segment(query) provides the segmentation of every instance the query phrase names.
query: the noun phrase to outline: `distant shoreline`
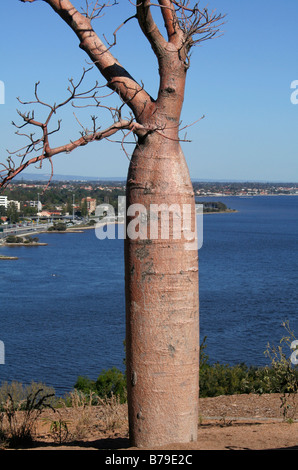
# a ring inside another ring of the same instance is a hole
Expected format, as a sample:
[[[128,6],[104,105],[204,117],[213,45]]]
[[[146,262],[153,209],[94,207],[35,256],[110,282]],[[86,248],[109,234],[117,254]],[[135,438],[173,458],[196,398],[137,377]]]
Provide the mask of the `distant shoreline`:
[[[231,210],[219,211],[209,211],[203,212],[203,215],[216,214],[221,214],[232,213],[236,213],[240,212],[238,210],[234,210],[230,209]]]
[[[208,198],[213,197],[211,198],[226,197],[232,197],[245,198],[264,197],[271,196],[269,197],[288,196],[298,196],[298,194],[261,194],[247,195],[227,194],[204,195],[201,195],[195,194],[195,198]]]
[[[36,246],[46,246],[49,244],[45,243],[34,242],[32,243],[5,243],[5,242],[1,245],[9,247],[26,246],[26,247],[31,246],[29,247]]]
[[[50,233],[48,234],[54,233],[58,234],[57,233],[61,234],[66,233],[83,233],[86,228],[82,228],[78,229],[72,228],[73,229],[59,230],[49,230],[42,232],[35,232],[38,233]],[[87,228],[89,228],[88,226]]]

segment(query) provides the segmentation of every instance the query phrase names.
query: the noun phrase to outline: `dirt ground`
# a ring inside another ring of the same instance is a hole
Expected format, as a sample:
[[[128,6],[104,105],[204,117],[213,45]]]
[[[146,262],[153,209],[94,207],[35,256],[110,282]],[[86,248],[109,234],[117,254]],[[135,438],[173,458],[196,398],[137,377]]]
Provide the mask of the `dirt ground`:
[[[187,450],[191,451],[206,450],[276,450],[280,449],[289,450],[298,450],[298,413],[295,407],[295,402],[287,402],[287,420],[284,419],[280,396],[276,394],[266,395],[239,395],[200,399],[200,408],[197,441],[185,444],[174,443],[161,447],[152,448],[148,450]],[[127,406],[113,403],[106,407],[98,406],[88,407],[64,408],[55,413],[49,410],[44,412],[39,419],[33,445],[30,450],[128,450],[132,451],[137,449],[130,446],[128,435]],[[60,423],[62,427],[54,427],[54,423]]]

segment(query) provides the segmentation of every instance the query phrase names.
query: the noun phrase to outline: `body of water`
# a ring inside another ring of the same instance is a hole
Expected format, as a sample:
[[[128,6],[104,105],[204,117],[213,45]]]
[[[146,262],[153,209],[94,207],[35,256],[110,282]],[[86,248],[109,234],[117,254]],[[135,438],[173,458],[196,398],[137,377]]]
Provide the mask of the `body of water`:
[[[9,254],[20,257],[17,261],[2,261],[0,284],[0,339],[5,345],[5,364],[0,365],[0,382],[16,380],[25,383],[40,381],[52,386],[61,393],[71,390],[79,375],[85,375],[95,380],[102,370],[115,366],[123,370],[125,327],[124,271],[123,240],[97,240],[93,229],[83,233],[55,234],[39,234],[39,241],[49,243],[44,247],[0,247],[0,254]],[[297,283],[298,261],[298,197],[281,196],[248,198],[233,197],[216,198],[239,212],[223,214],[211,214],[204,216],[204,236],[203,245],[199,252],[200,302],[200,327],[201,341],[205,335],[209,361],[233,364],[243,362],[249,365],[263,365],[268,361],[264,355],[267,343],[276,344],[285,333],[281,325],[286,319],[297,336],[298,326],[298,294]]]

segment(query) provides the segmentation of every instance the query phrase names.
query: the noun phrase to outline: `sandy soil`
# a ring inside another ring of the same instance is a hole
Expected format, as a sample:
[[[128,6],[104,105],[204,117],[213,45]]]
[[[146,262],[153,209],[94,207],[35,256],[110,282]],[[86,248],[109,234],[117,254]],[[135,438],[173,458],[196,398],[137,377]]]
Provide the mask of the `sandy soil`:
[[[275,449],[298,450],[298,412],[295,408],[295,401],[289,402],[287,420],[284,419],[280,396],[276,394],[268,395],[239,395],[200,399],[200,409],[197,441],[185,444],[174,443],[161,447],[152,448],[148,450],[187,450],[191,451],[204,450],[271,450]],[[44,412],[38,422],[33,450],[124,450],[133,451],[138,449],[130,446],[128,435],[127,405],[118,405],[106,408],[101,406],[92,407],[64,408],[56,412],[48,411]],[[51,423],[60,421],[67,423],[68,435],[62,433],[61,443],[51,428]]]

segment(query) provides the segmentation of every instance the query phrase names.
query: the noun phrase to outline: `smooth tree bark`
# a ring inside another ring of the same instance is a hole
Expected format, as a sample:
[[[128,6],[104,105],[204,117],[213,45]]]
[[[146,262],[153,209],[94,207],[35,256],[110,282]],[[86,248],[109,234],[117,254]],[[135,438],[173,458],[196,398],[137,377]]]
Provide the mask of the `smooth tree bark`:
[[[104,7],[97,2],[82,14],[67,0],[43,0],[65,21],[79,39],[79,45],[88,55],[106,81],[109,88],[117,93],[132,112],[135,119],[123,120],[119,113],[117,121],[104,131],[95,131],[70,144],[72,148],[50,148],[46,123],[37,123],[32,116],[21,114],[25,123],[39,126],[43,131],[41,155],[21,162],[24,167],[64,151],[69,151],[90,141],[102,139],[121,129],[126,129],[137,137],[137,142],[130,163],[127,180],[127,233],[125,242],[126,328],[126,358],[130,437],[132,446],[148,448],[173,442],[188,442],[197,439],[199,383],[199,302],[198,279],[198,251],[193,245],[196,221],[194,194],[187,165],[180,145],[179,132],[180,117],[184,98],[186,76],[189,65],[189,52],[192,46],[216,35],[221,17],[185,0],[159,0],[155,4],[147,0],[137,0],[135,7],[135,16],[143,33],[147,38],[158,61],[160,81],[158,95],[155,100],[129,74],[113,56],[110,48],[103,43],[93,29],[91,22]],[[25,168],[12,164],[10,160],[2,171],[7,171],[2,177],[2,186]],[[161,33],[152,16],[152,8],[158,8],[164,22],[166,37]],[[31,141],[30,151],[37,143]],[[36,0],[20,0],[31,3]],[[170,224],[163,225],[164,220]]]

